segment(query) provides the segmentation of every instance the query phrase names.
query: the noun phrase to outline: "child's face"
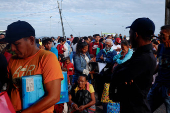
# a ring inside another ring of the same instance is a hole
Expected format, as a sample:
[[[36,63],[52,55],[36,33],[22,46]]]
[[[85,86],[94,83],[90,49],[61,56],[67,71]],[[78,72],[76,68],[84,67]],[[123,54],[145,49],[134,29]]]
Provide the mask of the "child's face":
[[[59,61],[61,61],[61,57],[58,57]]]
[[[49,42],[44,45],[46,50],[51,50],[52,44],[52,42],[48,41]]]
[[[70,60],[66,60],[66,63],[69,64],[70,62]]]
[[[157,58],[157,54],[154,54],[155,58]]]

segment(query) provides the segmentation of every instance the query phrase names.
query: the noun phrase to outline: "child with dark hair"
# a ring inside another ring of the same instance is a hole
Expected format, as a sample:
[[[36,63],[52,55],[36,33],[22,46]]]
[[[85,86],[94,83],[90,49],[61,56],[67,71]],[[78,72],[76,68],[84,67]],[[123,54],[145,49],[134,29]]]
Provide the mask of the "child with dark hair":
[[[68,57],[66,57],[66,62],[65,60],[64,68],[68,69],[67,70],[67,75],[69,84],[72,84],[73,77],[74,71],[74,67],[73,63],[70,62],[70,58]]]
[[[62,70],[63,64],[61,61],[62,60],[61,57],[62,57],[60,53],[58,56],[58,60],[60,64]]]
[[[63,54],[64,56],[64,52],[66,49],[64,47],[64,45],[66,40],[64,38],[60,38],[59,42],[61,43],[57,45],[58,54]]]

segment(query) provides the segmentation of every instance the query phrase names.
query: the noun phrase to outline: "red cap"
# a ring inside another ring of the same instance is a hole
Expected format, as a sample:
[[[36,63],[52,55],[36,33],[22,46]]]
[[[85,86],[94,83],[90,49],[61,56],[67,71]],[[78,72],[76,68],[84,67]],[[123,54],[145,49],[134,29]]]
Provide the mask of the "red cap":
[[[116,40],[115,41],[120,44],[121,43],[121,39],[120,38],[116,38]]]

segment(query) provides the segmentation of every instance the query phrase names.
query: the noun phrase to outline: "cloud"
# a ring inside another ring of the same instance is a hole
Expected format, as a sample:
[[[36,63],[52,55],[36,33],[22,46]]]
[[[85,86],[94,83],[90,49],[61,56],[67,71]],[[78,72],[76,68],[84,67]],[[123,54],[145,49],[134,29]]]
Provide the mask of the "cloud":
[[[163,0],[105,0],[63,0],[62,5],[63,19],[66,35],[68,36],[73,33],[74,34],[79,34],[79,33],[83,36],[87,35],[91,35],[94,33],[100,33],[101,31],[110,32],[115,32],[124,34],[128,35],[128,30],[121,26],[127,26],[131,24],[136,18],[143,17],[148,17],[154,21],[156,26],[156,34],[159,33],[160,27],[164,24],[165,8],[165,1]],[[1,24],[0,29],[6,29],[7,25],[15,21],[20,20],[24,20],[29,22],[35,27],[37,36],[50,36],[50,28],[52,36],[62,35],[61,28],[61,24],[59,23],[60,19],[59,13],[58,9],[54,9],[54,8],[58,7],[57,0],[16,0],[15,2],[12,0],[7,0],[5,1],[1,1],[0,8],[0,22]],[[51,28],[50,25],[50,16],[52,16],[51,21]],[[61,8],[61,2],[60,5]],[[48,10],[52,9],[54,10]]]

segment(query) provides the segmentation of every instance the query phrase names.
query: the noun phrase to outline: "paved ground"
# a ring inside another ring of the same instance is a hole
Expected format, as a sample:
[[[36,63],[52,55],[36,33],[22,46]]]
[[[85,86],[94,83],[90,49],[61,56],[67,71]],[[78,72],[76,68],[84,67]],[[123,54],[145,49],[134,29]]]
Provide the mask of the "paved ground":
[[[164,104],[160,106],[154,113],[166,113],[166,109]],[[97,106],[96,109],[96,113],[103,113],[103,110],[102,112],[103,108],[102,106]]]
[[[163,104],[153,113],[166,113],[166,109],[164,104]],[[96,106],[96,113],[103,113],[102,109],[103,111],[103,107],[101,106]],[[96,99],[97,98],[97,94],[95,94]]]
[[[153,113],[166,113],[166,109],[164,104],[163,104]],[[103,110],[102,112],[103,108],[102,106],[97,106],[96,109],[96,113],[103,113]]]

